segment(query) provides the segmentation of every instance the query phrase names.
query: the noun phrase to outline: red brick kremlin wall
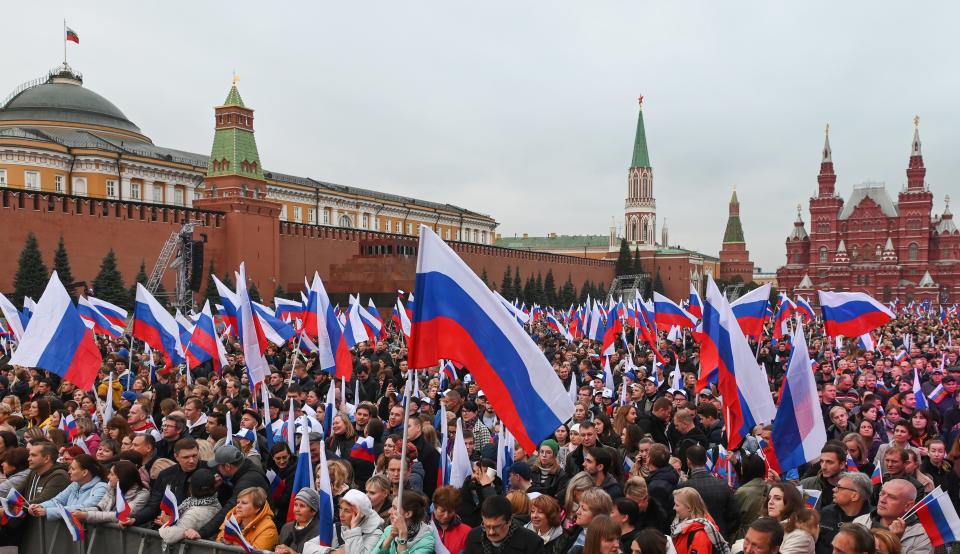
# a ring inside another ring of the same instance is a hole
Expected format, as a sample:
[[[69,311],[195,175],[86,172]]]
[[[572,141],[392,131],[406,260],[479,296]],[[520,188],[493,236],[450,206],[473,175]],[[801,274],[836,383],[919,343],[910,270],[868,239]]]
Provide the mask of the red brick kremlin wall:
[[[219,275],[235,270],[241,260],[247,263],[247,270],[265,299],[270,298],[278,283],[286,291],[302,290],[304,277],[318,270],[329,292],[337,298],[352,292],[374,297],[379,307],[389,306],[398,289],[412,290],[415,270],[417,242],[415,238],[369,231],[280,222],[278,205],[269,201],[235,197],[202,199],[195,203],[199,208],[172,208],[122,201],[97,200],[43,192],[0,190],[0,269],[0,292],[11,293],[19,255],[29,232],[36,234],[45,264],[50,268],[59,237],[63,235],[75,280],[92,282],[107,251],[113,247],[125,285],[130,286],[143,260],[149,275],[166,239],[187,220],[200,221],[193,238],[206,238],[204,268],[206,273],[212,258]],[[519,268],[523,279],[552,269],[558,289],[571,277],[578,289],[588,280],[608,286],[614,277],[614,262],[508,249],[468,243],[449,243],[479,275],[485,268],[489,281],[499,284],[506,267]],[[162,282],[169,292],[174,289],[174,273],[168,270]],[[201,291],[207,286],[205,276]]]

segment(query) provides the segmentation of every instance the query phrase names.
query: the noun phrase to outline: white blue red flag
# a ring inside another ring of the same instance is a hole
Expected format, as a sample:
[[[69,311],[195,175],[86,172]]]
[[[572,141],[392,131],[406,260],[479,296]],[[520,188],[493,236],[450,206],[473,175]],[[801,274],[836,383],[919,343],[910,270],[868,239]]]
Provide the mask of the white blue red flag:
[[[912,388],[912,392],[915,394],[916,408],[919,409],[927,409],[928,406],[927,399],[921,387],[918,370],[914,368],[914,376]]]
[[[670,330],[671,327],[678,326],[681,328],[691,328],[695,327],[697,318],[693,316],[664,295],[653,291],[654,315],[657,327],[661,330]]]
[[[802,296],[798,296],[794,305],[795,305],[796,310],[801,316],[804,323],[808,323],[814,320],[816,316],[812,305],[804,298]]]
[[[102,362],[102,357],[91,330],[87,328],[77,311],[69,295],[54,271],[38,303],[30,324],[26,329],[18,347],[8,364],[43,369],[56,374],[84,390],[91,389]]]
[[[687,306],[686,311],[698,319],[702,319],[702,301],[699,294],[691,282],[690,287],[690,293]]]
[[[293,504],[297,493],[304,488],[315,488],[309,444],[309,429],[304,427],[301,437],[301,441],[297,456],[297,464],[291,488],[290,502],[287,512],[287,522],[293,521],[294,517]],[[327,470],[324,466],[323,471]]]
[[[208,361],[212,363],[214,369],[219,375],[226,362],[225,357],[221,357],[222,344],[217,334],[214,321],[208,300],[205,302],[191,336],[189,344],[186,350],[186,356],[188,367],[192,369]]]
[[[165,526],[171,526],[176,524],[179,519],[178,500],[168,484],[165,489],[162,497],[161,498],[159,507],[161,512],[168,515],[170,519]]]
[[[785,335],[790,333],[788,325],[790,318],[794,312],[794,304],[784,293],[780,293],[778,301],[778,307],[774,324],[773,337],[779,340]]]
[[[463,433],[462,424],[462,420],[458,418],[456,422],[456,432],[454,441],[449,474],[448,478],[444,484],[451,484],[457,487],[462,487],[466,481],[471,475],[471,464]]]
[[[254,546],[250,544],[244,535],[242,530],[239,524],[233,515],[232,515],[224,521],[223,534],[223,541],[228,544],[233,544],[241,547],[248,554],[255,550]]]
[[[278,319],[282,321],[289,319],[302,321],[303,317],[304,307],[302,303],[297,301],[285,299],[278,296],[274,298],[275,309],[274,312],[274,316]]]
[[[18,342],[22,338],[24,331],[24,326],[20,318],[19,312],[13,304],[4,295],[0,294],[0,311],[6,321],[8,328]]]
[[[239,307],[239,301],[236,293],[227,286],[214,275],[209,276],[214,282],[219,294],[221,303],[217,305],[218,310],[224,322],[230,329],[229,333],[233,336],[237,336],[238,323],[237,319]]]
[[[84,524],[72,512],[55,500],[53,501],[58,505],[53,510],[59,511],[61,517],[66,527],[69,534],[74,542],[83,542],[85,537]]]
[[[804,331],[799,328],[795,334],[793,348],[779,396],[780,400],[773,423],[771,438],[777,458],[782,469],[787,470],[796,468],[818,457],[827,438],[814,375],[810,368],[810,359]]]
[[[703,340],[701,344],[701,357],[708,360],[706,367],[718,367],[719,390],[725,402],[725,417],[728,439],[728,451],[737,448],[745,436],[751,432],[756,425],[768,423],[773,420],[776,410],[771,397],[766,370],[756,362],[755,356],[739,326],[731,308],[710,276],[707,285],[707,293],[704,305],[703,330]]]
[[[122,329],[126,328],[126,320],[128,316],[128,311],[111,303],[93,296],[85,297],[89,303],[94,306],[97,310],[101,314],[117,328]]]
[[[371,297],[368,302],[368,307],[359,306],[359,315],[367,332],[370,341],[374,343],[386,337],[385,330],[382,319],[380,317]]]
[[[376,457],[374,451],[374,441],[373,437],[360,437],[358,436],[351,450],[350,457],[372,463],[376,463]]]
[[[278,318],[272,313],[268,307],[258,303],[252,302],[253,311],[258,320],[265,337],[270,342],[280,347],[284,346],[288,341],[296,336],[296,332],[292,325]]]
[[[533,453],[540,441],[551,435],[560,424],[570,418],[573,412],[573,404],[557,375],[528,334],[514,322],[513,317],[468,266],[429,228],[421,225],[416,281],[416,296],[409,352],[409,367],[433,367],[442,359],[451,359],[468,367],[480,388],[485,391],[492,407],[526,450]]]
[[[894,315],[888,308],[865,293],[853,292],[836,292],[818,291],[822,315],[826,334],[830,336],[838,336],[855,337],[871,331],[885,324],[893,319]]]
[[[944,384],[938,384],[931,392],[928,397],[934,404],[938,404],[948,396],[948,394],[943,385]]]
[[[106,335],[116,338],[120,337],[123,331],[122,327],[117,327],[113,324],[85,297],[81,296],[78,301],[77,307],[77,311],[88,327],[92,329],[95,334]]]
[[[133,337],[149,344],[154,351],[158,351],[163,355],[167,369],[185,363],[179,329],[174,316],[167,312],[142,284],[138,283],[134,310]]]
[[[117,521],[122,522],[131,516],[131,507],[126,501],[120,488],[119,480],[116,485],[115,498],[115,510]]]
[[[765,284],[745,294],[730,304],[732,311],[743,334],[752,337],[758,337],[762,334],[764,322],[768,316],[770,289],[770,284]]]
[[[250,381],[251,388],[264,381],[271,372],[264,356],[269,344],[259,319],[254,314],[253,305],[248,292],[245,268],[245,263],[241,262],[238,278],[237,293],[238,306],[237,321],[239,336]]]
[[[319,533],[318,537],[320,546],[334,546],[335,533],[334,506],[332,487],[329,474],[328,465],[325,452],[325,448],[320,448],[320,460],[317,467],[319,475],[319,511],[316,516],[319,523]],[[301,440],[306,441],[306,435]]]
[[[920,508],[915,508],[917,517],[930,539],[932,545],[936,547],[953,542],[960,541],[960,519],[948,493],[938,488],[920,502]]]

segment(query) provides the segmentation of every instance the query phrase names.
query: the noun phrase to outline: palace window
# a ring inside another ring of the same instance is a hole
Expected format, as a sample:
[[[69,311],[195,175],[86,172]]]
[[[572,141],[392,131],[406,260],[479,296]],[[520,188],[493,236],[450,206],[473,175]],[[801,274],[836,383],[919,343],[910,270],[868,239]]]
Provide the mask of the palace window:
[[[370,215],[365,213],[363,214],[362,215],[362,228],[365,229],[369,229],[370,223]]]
[[[857,246],[853,246],[851,250],[851,259],[854,261],[858,261],[859,257],[859,249]]]
[[[55,192],[59,193],[63,193],[64,189],[65,177],[62,175],[55,175]]]
[[[157,203],[161,203],[163,200],[163,189],[162,185],[154,184],[152,191],[152,198],[153,202]]]
[[[448,240],[448,242],[451,238],[451,230],[450,228],[446,228],[445,233],[445,240]]]
[[[141,183],[131,183],[131,199],[136,200],[141,200]]]
[[[287,207],[284,203],[284,205],[282,205],[280,214],[279,218],[282,220],[286,220],[287,218]]]
[[[411,235],[413,234],[413,224],[411,223],[407,223],[406,226],[406,234]]]
[[[0,186],[6,186],[7,184],[7,171],[4,169],[0,169]]]
[[[350,217],[347,215],[341,215],[338,221],[338,225],[341,227],[350,228],[353,226]]]
[[[302,208],[299,206],[294,206],[293,211],[293,220],[299,224],[302,220]]]
[[[825,246],[821,246],[818,252],[818,257],[819,263],[827,263],[828,250]]]
[[[908,261],[917,261],[919,253],[919,247],[917,243],[911,243],[908,247]]]
[[[174,188],[174,204],[177,206],[184,206],[184,190],[181,188]]]
[[[113,180],[106,180],[106,196],[109,198],[116,198],[117,194],[117,182]]]
[[[314,208],[308,208],[308,223],[312,224],[316,224],[316,209]]]
[[[24,188],[30,190],[40,190],[41,186],[40,174],[38,172],[30,171],[26,171],[24,174]]]
[[[324,208],[323,211],[323,224],[328,225],[330,224],[331,220],[332,212],[331,208]]]
[[[87,196],[87,182],[86,178],[78,177],[74,177],[72,184],[72,194],[79,196]]]
[[[478,242],[478,231],[479,230],[475,229],[473,231],[473,241],[474,243]]]
[[[482,244],[486,244],[487,242],[487,231],[485,230],[484,229],[481,233],[481,242]]]

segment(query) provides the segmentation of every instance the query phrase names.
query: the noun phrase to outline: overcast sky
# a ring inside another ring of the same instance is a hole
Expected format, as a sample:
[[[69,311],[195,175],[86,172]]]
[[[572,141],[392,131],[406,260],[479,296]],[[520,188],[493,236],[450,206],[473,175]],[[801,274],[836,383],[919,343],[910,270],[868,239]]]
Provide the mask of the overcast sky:
[[[935,195],[935,212],[942,211],[944,194],[957,195],[960,137],[956,25],[960,5],[943,3],[936,9],[909,2],[634,2],[459,2],[455,1],[353,2],[96,2],[23,2],[6,5],[0,95],[60,63],[62,17],[80,35],[81,45],[69,44],[69,63],[84,74],[86,86],[109,98],[158,145],[208,154],[212,140],[213,106],[224,100],[235,69],[244,101],[256,110],[257,143],[266,169],[459,205],[494,216],[502,234],[606,234],[613,216],[621,228],[639,94],[645,95],[645,118],[660,225],[667,220],[671,242],[716,256],[721,242],[731,188],[736,184],[747,242],[754,261],[768,272],[785,261],[783,242],[795,217],[795,207],[815,192],[824,125],[829,122],[840,195],[847,196],[855,183],[884,180],[893,197],[904,183],[915,114],[920,114],[928,181]]]

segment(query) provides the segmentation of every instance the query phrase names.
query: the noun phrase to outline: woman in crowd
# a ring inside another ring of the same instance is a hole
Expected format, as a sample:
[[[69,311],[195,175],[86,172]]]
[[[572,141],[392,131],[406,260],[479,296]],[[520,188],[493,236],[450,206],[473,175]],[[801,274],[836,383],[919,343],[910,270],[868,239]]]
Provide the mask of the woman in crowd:
[[[107,438],[101,440],[99,445],[95,453],[95,457],[100,464],[106,469],[109,470],[114,463],[118,460],[121,451],[121,447],[119,443],[112,439]]]
[[[45,432],[51,428],[51,407],[49,401],[44,399],[28,402],[25,408],[25,415],[28,421],[28,428],[38,428]]]
[[[537,456],[531,465],[531,487],[530,491],[555,496],[564,476],[563,469],[556,458],[560,448],[556,440],[546,439],[541,443]]]
[[[864,419],[858,425],[858,434],[867,446],[867,459],[874,460],[880,447],[884,442],[879,435],[878,430],[881,425],[877,422]]]
[[[789,483],[779,482],[770,487],[762,515],[771,517],[781,522],[785,532],[784,539],[780,549],[782,554],[813,554],[815,545],[818,532],[818,525],[814,525],[811,532],[809,513],[814,513],[805,507],[802,496],[797,487]]]
[[[645,479],[634,475],[626,481],[624,489],[624,496],[637,504],[640,515],[636,527],[640,529],[653,528],[663,533],[669,532],[670,522],[665,510],[655,499],[650,497]]]
[[[628,550],[624,550],[622,554],[667,554],[668,546],[669,539],[663,533],[651,528],[647,528],[638,533],[632,542]]]
[[[571,554],[576,554],[580,552],[583,554],[619,554],[620,550],[620,527],[611,517],[604,515],[599,515],[592,519],[587,529],[584,545],[571,550]]]
[[[278,534],[276,527],[273,521],[273,513],[267,501],[266,492],[260,487],[250,487],[243,490],[237,495],[236,504],[226,515],[216,539],[219,542],[224,543],[224,531],[223,526],[228,519],[234,517],[242,530],[244,538],[255,548],[261,550],[273,550],[277,542]]]
[[[843,439],[844,444],[850,457],[855,461],[859,470],[868,475],[872,474],[874,467],[869,456],[869,452],[861,436],[857,433],[848,433]]]
[[[467,524],[463,523],[457,513],[457,509],[460,504],[460,491],[455,487],[447,485],[437,488],[433,495],[433,520],[439,538],[443,545],[450,554],[459,554],[464,548],[467,535],[471,529]]]
[[[340,521],[343,546],[341,550],[342,554],[369,554],[375,550],[383,535],[383,520],[372,508],[368,497],[357,489],[350,489],[340,502]],[[306,550],[304,554],[310,554]]]
[[[28,461],[29,449],[17,447],[6,449],[0,457],[0,467],[5,479],[0,485],[0,498],[6,498],[11,489],[21,489],[26,482],[29,472]]]
[[[384,522],[388,521],[393,499],[391,495],[391,485],[389,479],[384,475],[373,475],[366,483],[365,487],[366,493],[371,502],[372,509],[379,515]]]
[[[271,449],[267,469],[273,471],[282,482],[282,490],[273,492],[274,504],[276,508],[275,520],[279,526],[285,523],[292,490],[292,486],[297,464],[297,458],[291,454],[289,447],[286,442],[276,442]]]
[[[937,423],[932,419],[930,411],[926,409],[917,409],[911,417],[910,421],[912,429],[912,437],[909,443],[918,449],[922,454],[926,454],[925,444],[929,440],[938,435]]]
[[[563,530],[561,526],[560,507],[556,500],[550,496],[540,495],[532,500],[530,512],[530,522],[524,527],[535,532],[544,541],[544,551],[549,554],[554,554],[563,534]]]
[[[610,447],[616,449],[622,446],[619,434],[613,428],[612,422],[608,416],[604,414],[600,414],[594,418],[594,424],[598,437],[598,441],[602,444]]]
[[[857,431],[852,422],[849,421],[849,415],[846,409],[842,406],[835,406],[829,410],[829,416],[831,423],[827,430],[827,436],[828,440],[841,440],[848,434]]]
[[[334,415],[331,428],[331,435],[326,442],[327,448],[337,456],[345,459],[349,457],[354,443],[356,434],[353,425],[349,420],[346,415],[341,412]]]
[[[70,484],[54,498],[40,504],[32,504],[29,509],[30,514],[36,517],[46,516],[48,520],[61,520],[60,507],[70,510],[82,510],[95,508],[106,493],[107,485],[103,478],[103,471],[101,467],[93,457],[87,454],[79,454],[70,462],[68,473]]]
[[[636,407],[632,404],[628,404],[618,408],[613,419],[613,429],[618,435],[622,435],[623,430],[627,424],[636,424],[638,417],[638,413]]]
[[[509,491],[506,496],[512,507],[512,517],[524,524],[529,523],[530,501],[528,493],[518,490]]]
[[[565,547],[567,551],[574,546],[581,546],[585,544],[587,527],[596,516],[603,515],[609,516],[612,511],[613,503],[609,495],[600,488],[592,487],[583,491],[578,502],[573,526],[565,532]]]
[[[715,552],[723,552],[727,547],[725,539],[721,535],[716,524],[708,513],[702,498],[697,490],[687,487],[674,490],[674,511],[676,515],[671,531],[672,542],[677,554],[690,554],[695,552],[699,554],[709,554]]]
[[[900,537],[887,529],[882,529],[876,528],[871,530],[875,540],[876,554],[902,554],[902,547]]]
[[[636,502],[628,498],[624,497],[614,501],[614,505],[611,517],[619,524],[621,533],[620,542],[620,547],[623,552],[629,552],[630,545],[638,532],[637,525],[639,523],[641,515],[639,507]]]
[[[402,507],[395,499],[390,516],[390,523],[383,532],[382,538],[374,552],[378,554],[397,554],[398,546],[405,547],[404,552],[408,554],[432,554],[435,550],[435,539],[431,526],[423,523],[427,505],[426,497],[415,491],[405,491],[402,498]]]
[[[879,447],[877,454],[873,462],[875,466],[879,465],[883,468],[883,458],[887,449],[894,446],[898,447],[904,450],[913,450],[914,446],[910,443],[914,434],[914,430],[909,420],[901,419],[896,422],[893,428],[890,442]],[[886,472],[885,467],[882,471]]]
[[[137,465],[123,459],[112,464],[108,476],[106,491],[99,503],[94,509],[87,511],[73,511],[77,518],[91,524],[106,523],[117,523],[116,502],[116,491],[118,485],[131,514],[136,512],[148,502],[150,490],[142,485]]]
[[[570,441],[570,431],[565,423],[559,426],[555,431],[552,438],[557,442],[559,448],[557,452],[557,460],[562,469],[565,467],[566,459],[567,455],[570,451],[569,445]]]
[[[194,540],[201,538],[197,531],[221,510],[221,505],[218,499],[214,476],[211,470],[201,467],[190,476],[188,488],[189,495],[178,507],[179,519],[171,526],[168,514],[161,513],[159,520],[161,525],[159,532],[164,542],[170,544],[178,542],[186,538]]]
[[[593,480],[588,473],[581,471],[569,480],[563,497],[564,503],[563,510],[561,513],[562,525],[564,529],[568,529],[574,526],[576,518],[577,508],[583,492],[596,486]]]
[[[293,520],[283,525],[279,532],[278,543],[274,551],[279,554],[291,554],[303,552],[313,552],[306,546],[311,542],[319,547],[317,539],[320,530],[317,515],[320,509],[320,497],[318,492],[309,488],[303,488],[296,495],[293,506]]]

